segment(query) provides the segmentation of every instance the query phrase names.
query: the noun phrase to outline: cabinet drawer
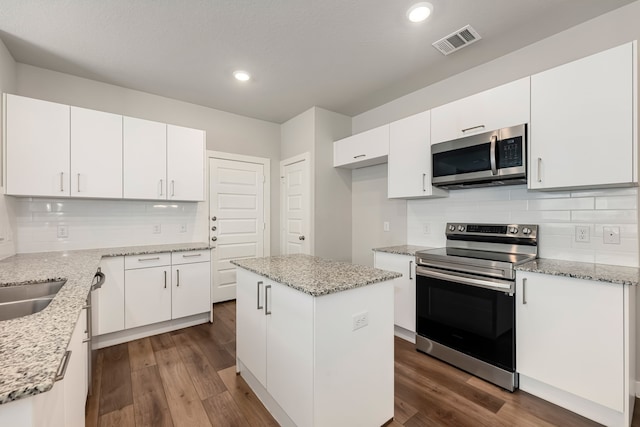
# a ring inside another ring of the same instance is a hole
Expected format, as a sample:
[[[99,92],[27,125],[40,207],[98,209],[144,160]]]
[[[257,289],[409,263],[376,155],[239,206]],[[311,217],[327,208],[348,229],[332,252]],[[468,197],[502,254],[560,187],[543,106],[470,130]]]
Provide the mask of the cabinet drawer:
[[[171,264],[171,253],[158,253],[156,254],[149,254],[135,255],[125,256],[125,270],[144,268],[169,265]]]
[[[192,251],[176,252],[171,253],[171,262],[173,265],[186,264],[200,262],[210,262],[210,249],[205,249],[203,250]]]

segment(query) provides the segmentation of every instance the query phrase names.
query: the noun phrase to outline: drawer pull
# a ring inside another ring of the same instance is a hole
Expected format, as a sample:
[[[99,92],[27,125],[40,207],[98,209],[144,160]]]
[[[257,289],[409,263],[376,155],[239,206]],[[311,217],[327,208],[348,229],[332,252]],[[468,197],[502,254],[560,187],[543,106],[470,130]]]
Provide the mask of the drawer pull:
[[[149,261],[160,260],[160,257],[154,257],[152,258],[139,258],[138,261],[140,262]]]
[[[464,129],[462,129],[461,132],[464,133],[472,130],[479,129],[484,129],[485,127],[485,125],[478,125],[476,126],[471,127]]]
[[[354,160],[355,159],[363,157],[366,157],[366,154],[361,154],[359,155],[353,156]]]
[[[202,256],[202,253],[197,253],[199,254],[192,254],[186,255],[182,255],[184,259],[185,258],[198,257]]]

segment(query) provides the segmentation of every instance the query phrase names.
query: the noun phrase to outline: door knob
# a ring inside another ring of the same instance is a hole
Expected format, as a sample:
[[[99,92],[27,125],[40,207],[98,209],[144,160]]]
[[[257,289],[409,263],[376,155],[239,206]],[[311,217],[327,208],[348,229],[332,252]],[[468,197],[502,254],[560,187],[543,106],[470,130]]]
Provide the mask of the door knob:
[[[214,231],[218,230],[217,229],[217,227],[216,226],[212,226],[211,230]]]
[[[217,237],[215,236],[214,236],[210,239],[213,241],[217,241]]]
[[[299,236],[299,240],[304,241],[305,240],[305,236]]]
[[[216,215],[215,217],[214,215],[211,219],[212,221],[216,221],[217,219]]]

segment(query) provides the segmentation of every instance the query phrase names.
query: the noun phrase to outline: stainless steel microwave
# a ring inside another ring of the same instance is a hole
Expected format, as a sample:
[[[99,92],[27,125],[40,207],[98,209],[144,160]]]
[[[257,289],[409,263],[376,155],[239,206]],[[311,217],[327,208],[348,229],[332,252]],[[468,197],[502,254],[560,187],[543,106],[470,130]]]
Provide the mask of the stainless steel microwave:
[[[526,183],[527,169],[526,157],[527,153],[527,123],[517,126],[486,132],[432,145],[432,185],[444,188],[463,188]]]

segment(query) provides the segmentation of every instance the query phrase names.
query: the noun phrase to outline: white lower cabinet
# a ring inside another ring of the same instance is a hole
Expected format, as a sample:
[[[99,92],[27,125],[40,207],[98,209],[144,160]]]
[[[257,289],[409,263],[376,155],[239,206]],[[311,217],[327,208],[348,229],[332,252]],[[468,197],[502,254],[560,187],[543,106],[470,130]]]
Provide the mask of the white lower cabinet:
[[[374,254],[374,266],[379,269],[397,272],[402,274],[402,276],[393,280],[394,288],[394,324],[414,334],[416,325],[416,294],[415,271],[415,256],[396,254],[376,251]]]
[[[281,426],[382,425],[393,417],[393,311],[390,302],[392,295],[391,282],[386,282],[332,294],[315,297],[238,267],[237,272],[237,350],[238,370]],[[368,312],[368,325],[353,331],[353,315]]]
[[[86,325],[86,316],[83,311],[75,327],[62,366],[66,360],[66,367],[63,378],[55,382],[53,387],[49,391],[30,397],[0,405],[0,425],[16,427],[57,427],[84,426],[88,376],[87,371],[87,345],[83,341],[85,337]]]
[[[171,283],[171,264],[167,265],[129,270],[125,270],[125,328],[133,328],[166,321],[171,319],[172,288]]]
[[[632,414],[634,394],[633,390],[635,379],[631,377],[635,367],[635,337],[629,332],[635,325],[635,288],[625,285],[518,271],[516,289],[517,300],[516,311],[516,366],[520,376],[520,388],[606,425],[628,425]]]
[[[172,319],[175,319],[209,311],[210,307],[210,265],[209,261],[210,253],[209,249],[201,251],[172,253]]]

